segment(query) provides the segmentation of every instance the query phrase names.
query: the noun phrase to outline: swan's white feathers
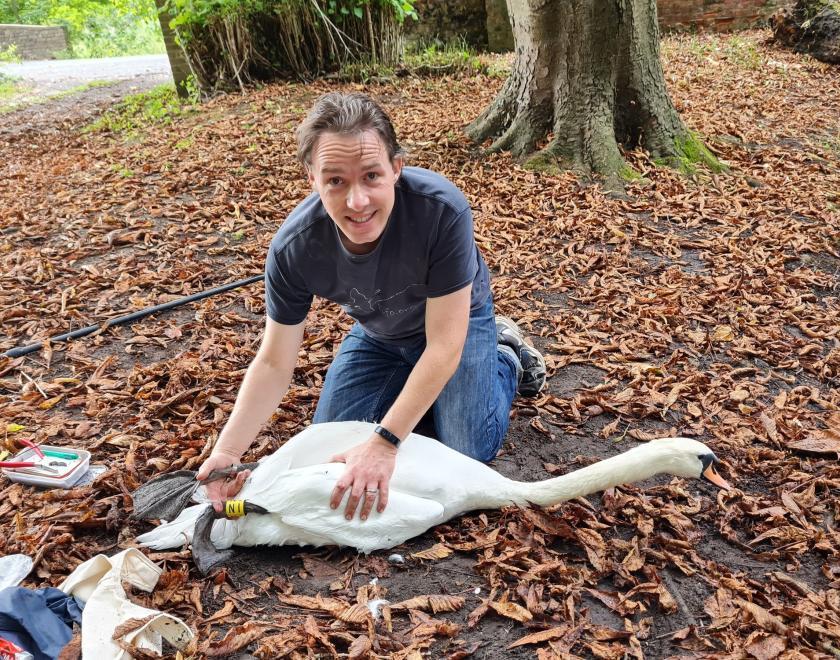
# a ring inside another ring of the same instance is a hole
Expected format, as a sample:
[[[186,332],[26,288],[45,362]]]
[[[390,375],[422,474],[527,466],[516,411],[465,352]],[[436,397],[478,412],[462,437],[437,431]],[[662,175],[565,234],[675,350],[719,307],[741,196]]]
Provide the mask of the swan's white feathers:
[[[237,497],[266,508],[271,514],[250,514],[237,520],[220,520],[215,523],[210,537],[219,550],[235,545],[349,545],[364,552],[391,547],[420,534],[431,527],[470,510],[502,507],[511,503],[552,504],[617,485],[637,481],[664,472],[686,477],[700,477],[703,467],[700,457],[712,453],[705,445],[693,439],[675,438],[653,441],[568,474],[534,483],[517,482],[507,479],[488,466],[459,453],[430,438],[412,434],[402,443],[390,485],[389,503],[382,515],[374,510],[367,521],[361,521],[357,515],[349,522],[343,517],[347,495],[338,510],[329,509],[330,494],[346,466],[330,462],[334,456],[368,439],[375,425],[362,422],[337,422],[310,426],[260,462]],[[158,549],[177,547],[191,540],[193,523],[205,505],[187,508],[177,519],[137,538],[140,543]]]

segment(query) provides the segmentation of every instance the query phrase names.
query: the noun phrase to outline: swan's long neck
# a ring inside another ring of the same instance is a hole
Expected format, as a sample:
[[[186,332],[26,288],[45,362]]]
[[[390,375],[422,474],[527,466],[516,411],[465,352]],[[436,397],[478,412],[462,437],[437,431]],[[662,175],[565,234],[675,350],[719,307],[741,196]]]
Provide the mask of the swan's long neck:
[[[620,454],[558,477],[536,482],[512,482],[514,493],[513,499],[521,504],[525,501],[542,506],[550,506],[567,500],[601,491],[614,486],[643,480],[664,472],[669,472],[672,462],[669,452],[658,452],[650,445],[640,445]]]

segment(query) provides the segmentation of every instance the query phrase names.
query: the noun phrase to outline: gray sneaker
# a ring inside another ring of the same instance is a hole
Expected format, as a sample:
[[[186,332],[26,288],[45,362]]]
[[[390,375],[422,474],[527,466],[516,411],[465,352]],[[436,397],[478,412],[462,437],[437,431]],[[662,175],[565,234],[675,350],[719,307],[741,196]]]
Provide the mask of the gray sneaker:
[[[495,318],[497,333],[497,342],[512,349],[521,364],[523,372],[517,390],[520,395],[526,397],[534,397],[538,395],[545,385],[546,379],[546,366],[543,356],[526,340],[517,324],[512,319],[498,314]]]

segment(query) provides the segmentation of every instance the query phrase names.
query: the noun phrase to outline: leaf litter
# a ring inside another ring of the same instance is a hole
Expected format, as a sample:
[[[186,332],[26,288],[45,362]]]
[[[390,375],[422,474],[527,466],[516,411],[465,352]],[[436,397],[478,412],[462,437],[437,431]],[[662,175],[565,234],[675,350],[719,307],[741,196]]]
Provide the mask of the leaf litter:
[[[615,196],[570,173],[553,176],[526,171],[504,154],[480,156],[461,129],[491,101],[501,82],[485,76],[415,80],[366,87],[392,114],[412,163],[441,171],[463,189],[475,211],[477,240],[494,274],[493,292],[500,311],[519,320],[546,355],[551,378],[541,398],[517,402],[506,447],[493,465],[512,478],[567,472],[652,438],[678,434],[698,437],[713,446],[736,490],[718,493],[699,483],[663,478],[552,507],[479,513],[451,521],[398,549],[406,563],[334,549],[244,549],[230,565],[201,580],[184,551],[149,553],[166,568],[156,592],[131,597],[183,617],[199,632],[195,657],[218,657],[246,650],[261,658],[345,655],[349,657],[633,657],[684,656],[818,658],[840,655],[840,465],[840,336],[838,292],[840,217],[840,71],[827,65],[771,48],[760,31],[730,36],[671,36],[662,43],[669,90],[685,121],[732,170],[683,176],[657,167],[638,151],[626,156],[645,178]],[[309,192],[294,157],[293,128],[315,95],[333,87],[321,83],[279,85],[210,101],[201,112],[131,137],[81,131],[66,120],[46,131],[7,130],[0,176],[0,351],[262,272],[266,246],[281,220]],[[36,559],[28,586],[54,585],[89,556],[128,546],[146,526],[130,519],[132,489],[162,471],[197,468],[210,451],[261,337],[262,289],[254,285],[24,358],[0,362],[0,449],[18,450],[17,437],[90,450],[109,469],[87,487],[47,492],[0,482],[0,554],[27,553]],[[324,374],[350,322],[334,305],[315,302],[290,393],[245,458],[251,461],[274,450],[310,420]],[[759,59],[736,56],[745,47]]]

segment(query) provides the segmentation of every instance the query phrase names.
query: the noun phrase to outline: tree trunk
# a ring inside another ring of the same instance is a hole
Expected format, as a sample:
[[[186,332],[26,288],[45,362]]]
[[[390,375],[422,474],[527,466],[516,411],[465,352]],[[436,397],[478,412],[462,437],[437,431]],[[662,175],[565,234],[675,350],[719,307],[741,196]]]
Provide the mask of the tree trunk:
[[[661,66],[655,0],[507,0],[516,46],[512,72],[496,99],[466,130],[476,142],[494,137],[490,150],[510,150],[515,156],[528,157],[528,164],[535,168],[570,167],[607,175],[633,176],[619,149],[619,143],[630,148],[641,145],[669,164],[685,168],[700,160],[714,166],[718,161],[684,127],[668,95]],[[552,139],[540,151],[536,149],[549,135]]]
[[[191,72],[189,63],[183,50],[177,42],[175,33],[170,27],[171,16],[165,10],[166,0],[154,0],[157,8],[159,20],[163,35],[165,46],[178,96],[185,99],[190,97],[190,87],[189,83]]]

